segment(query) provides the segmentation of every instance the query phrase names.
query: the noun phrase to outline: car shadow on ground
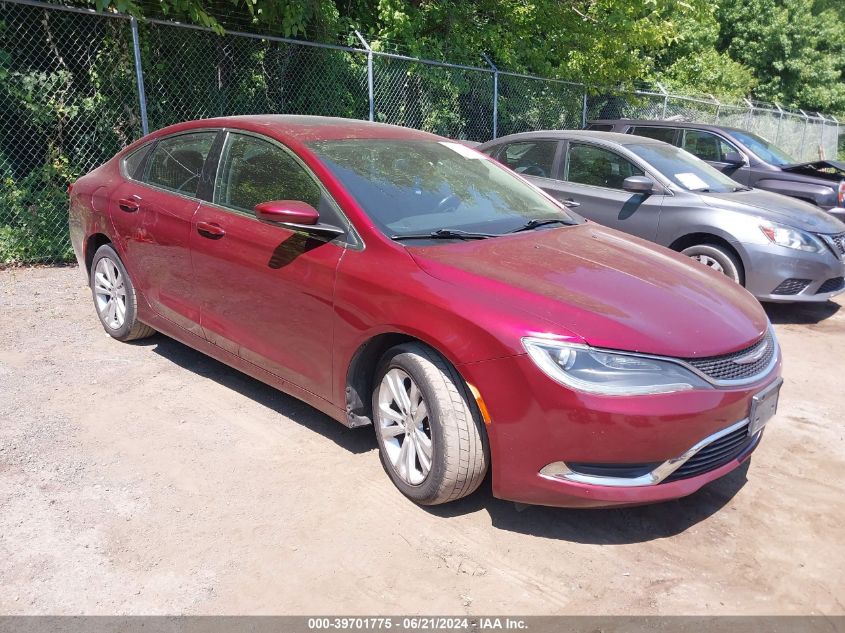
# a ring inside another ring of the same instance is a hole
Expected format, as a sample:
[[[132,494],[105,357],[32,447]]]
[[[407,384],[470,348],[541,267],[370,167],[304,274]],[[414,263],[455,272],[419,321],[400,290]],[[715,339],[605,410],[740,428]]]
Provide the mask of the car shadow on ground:
[[[840,304],[830,301],[815,303],[762,303],[764,308],[773,324],[816,324],[835,315],[841,308]]]
[[[495,528],[538,537],[587,544],[611,545],[639,543],[677,535],[720,511],[739,491],[746,483],[750,459],[727,475],[685,498],[651,505],[603,509],[571,509],[540,506],[521,506],[493,497],[489,477],[478,491],[469,497],[444,505],[425,508],[429,513],[446,518],[483,510],[488,512]]]
[[[331,440],[344,449],[356,454],[363,453],[377,448],[376,440],[371,429],[349,429],[307,404],[175,340],[157,333],[154,337],[130,343],[138,346],[149,347],[154,352],[181,367],[220,384]]]
[[[447,504],[422,508],[433,515],[446,518],[484,511],[488,513],[495,528],[538,537],[588,544],[622,544],[643,542],[679,534],[711,516],[725,506],[744,485],[749,462],[745,462],[741,467],[687,498],[653,505],[611,509],[569,509],[538,506],[521,506],[493,497],[490,474],[479,489],[469,497]],[[345,450],[358,454],[377,450],[377,444],[371,428],[349,429],[312,407],[171,338],[158,334],[152,337],[131,344],[145,347],[187,370],[216,382],[260,404],[329,439]]]

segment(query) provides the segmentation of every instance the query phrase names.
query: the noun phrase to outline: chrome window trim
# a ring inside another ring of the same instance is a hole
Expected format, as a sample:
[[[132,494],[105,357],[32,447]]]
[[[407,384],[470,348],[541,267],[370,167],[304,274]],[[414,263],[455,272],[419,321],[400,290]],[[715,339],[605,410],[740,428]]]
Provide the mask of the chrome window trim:
[[[575,472],[563,461],[554,462],[545,466],[539,471],[539,475],[547,479],[568,481],[577,483],[610,487],[637,487],[658,485],[708,445],[729,434],[749,425],[749,418],[744,419],[710,435],[703,439],[679,456],[665,461],[647,474],[630,478],[591,475]],[[751,445],[755,444],[759,439],[762,433],[762,429],[753,436]]]

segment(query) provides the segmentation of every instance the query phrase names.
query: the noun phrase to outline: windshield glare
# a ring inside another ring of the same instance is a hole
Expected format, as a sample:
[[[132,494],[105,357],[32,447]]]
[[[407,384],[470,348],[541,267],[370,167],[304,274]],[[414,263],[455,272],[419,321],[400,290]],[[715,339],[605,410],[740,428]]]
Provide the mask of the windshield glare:
[[[721,193],[737,191],[744,188],[741,185],[695,156],[682,149],[663,143],[625,145],[629,150],[644,160],[679,187],[688,191]]]
[[[570,223],[580,222],[580,217],[567,213],[564,209],[487,156],[453,142],[367,139],[312,141],[309,146],[340,181],[379,228],[390,237],[424,234],[443,229],[454,231],[478,232],[502,234],[520,227],[533,219],[557,219]]]
[[[781,166],[791,164],[795,164],[797,161],[785,152],[768,141],[760,137],[750,133],[739,131],[732,131],[732,135],[762,160],[777,166]]]

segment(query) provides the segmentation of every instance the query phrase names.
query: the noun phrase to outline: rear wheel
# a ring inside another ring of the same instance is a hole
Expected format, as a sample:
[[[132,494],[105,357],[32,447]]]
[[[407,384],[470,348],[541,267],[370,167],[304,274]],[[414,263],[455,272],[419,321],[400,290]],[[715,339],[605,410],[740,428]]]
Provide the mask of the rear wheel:
[[[481,484],[488,466],[488,451],[485,434],[477,409],[461,377],[449,363],[433,350],[420,344],[410,343],[394,347],[385,354],[376,373],[372,398],[374,423],[382,461],[391,479],[400,491],[416,503],[427,505],[439,504],[469,495]]]
[[[682,251],[683,254],[725,275],[741,285],[744,283],[742,267],[736,255],[724,247],[712,244],[702,244],[689,247]]]
[[[151,336],[156,331],[137,320],[137,304],[133,285],[118,255],[110,245],[103,245],[96,251],[91,265],[90,282],[96,312],[106,332],[115,339],[122,341],[131,341]]]

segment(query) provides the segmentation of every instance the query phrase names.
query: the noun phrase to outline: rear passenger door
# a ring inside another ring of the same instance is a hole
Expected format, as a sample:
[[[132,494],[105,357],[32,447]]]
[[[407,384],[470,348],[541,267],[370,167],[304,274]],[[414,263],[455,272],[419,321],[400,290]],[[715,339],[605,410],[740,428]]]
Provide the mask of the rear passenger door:
[[[661,193],[637,194],[626,191],[622,188],[626,177],[647,175],[644,170],[622,155],[608,148],[581,141],[568,141],[566,150],[561,183],[556,189],[547,191],[564,202],[573,201],[579,205],[577,210],[581,215],[605,225],[651,240],[656,239],[659,217],[664,197]]]
[[[199,205],[200,191],[210,183],[205,164],[218,134],[218,130],[202,130],[168,136],[157,140],[139,165],[130,160],[123,166],[124,182],[113,190],[110,202],[110,216],[128,268],[138,289],[155,313],[200,336],[199,309],[195,292],[189,245],[193,216]]]

